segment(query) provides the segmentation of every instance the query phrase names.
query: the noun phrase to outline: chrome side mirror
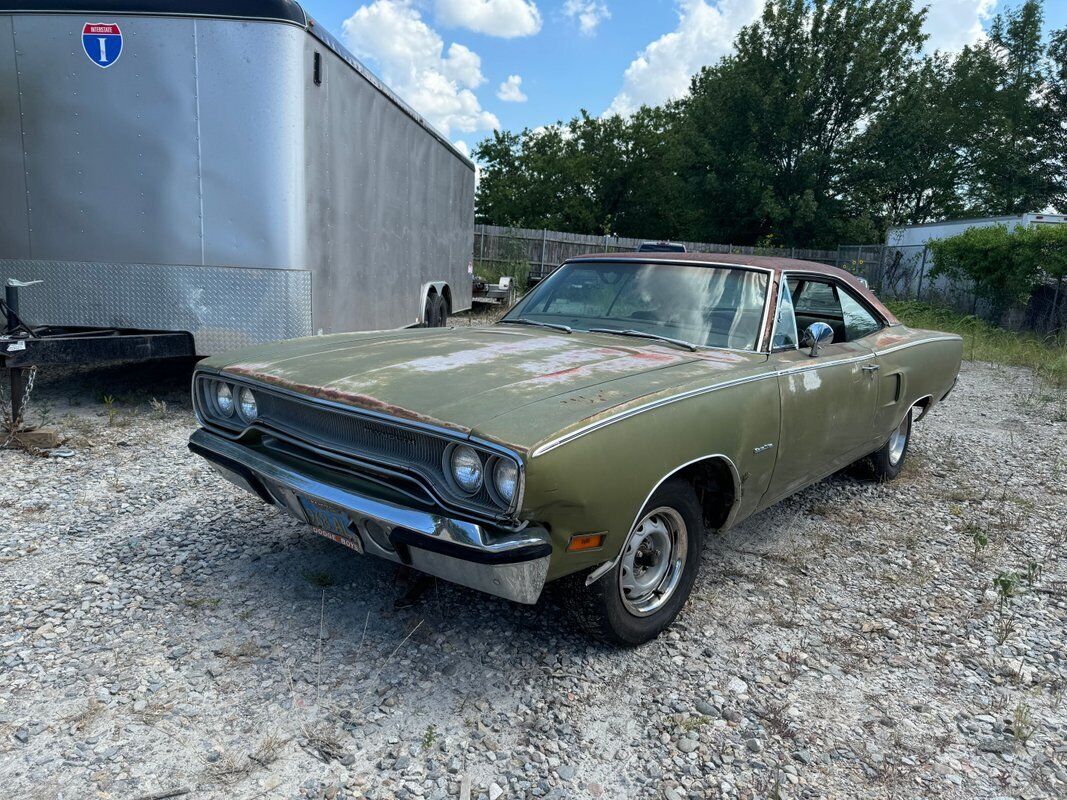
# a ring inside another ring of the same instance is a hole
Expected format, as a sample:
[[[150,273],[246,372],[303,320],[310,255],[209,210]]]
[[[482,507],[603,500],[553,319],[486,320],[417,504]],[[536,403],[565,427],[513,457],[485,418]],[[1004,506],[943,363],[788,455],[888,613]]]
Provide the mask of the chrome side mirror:
[[[829,324],[822,322],[814,322],[806,328],[803,335],[800,343],[802,347],[811,347],[810,356],[815,358],[818,354],[820,344],[831,342],[834,336],[834,332],[832,328]]]

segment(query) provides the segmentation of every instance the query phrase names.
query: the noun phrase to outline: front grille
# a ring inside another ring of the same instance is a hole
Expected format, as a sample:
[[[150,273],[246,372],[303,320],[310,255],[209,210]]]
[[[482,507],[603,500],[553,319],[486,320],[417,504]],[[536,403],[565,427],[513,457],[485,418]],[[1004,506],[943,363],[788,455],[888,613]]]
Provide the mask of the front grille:
[[[252,428],[280,434],[295,442],[330,453],[380,465],[417,480],[433,496],[446,505],[470,512],[498,517],[506,511],[490,492],[486,483],[474,495],[465,495],[455,489],[445,474],[446,453],[456,443],[472,444],[459,437],[454,438],[383,419],[358,411],[320,404],[312,398],[306,399],[226,377],[225,381],[235,387],[247,385],[254,390],[259,414]],[[211,381],[206,375],[198,378],[196,396],[202,415],[208,422],[239,436],[246,427],[237,416],[221,418],[210,399]],[[496,453],[474,444],[482,454],[487,478]],[[350,464],[346,468],[359,473],[358,466]]]

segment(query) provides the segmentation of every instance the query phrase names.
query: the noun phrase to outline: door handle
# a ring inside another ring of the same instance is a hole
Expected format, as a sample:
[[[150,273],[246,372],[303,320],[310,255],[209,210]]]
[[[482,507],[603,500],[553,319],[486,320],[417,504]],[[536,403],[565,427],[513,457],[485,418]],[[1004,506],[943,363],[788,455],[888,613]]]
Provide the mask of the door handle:
[[[866,365],[862,367],[862,370],[872,373],[880,369],[880,365]]]

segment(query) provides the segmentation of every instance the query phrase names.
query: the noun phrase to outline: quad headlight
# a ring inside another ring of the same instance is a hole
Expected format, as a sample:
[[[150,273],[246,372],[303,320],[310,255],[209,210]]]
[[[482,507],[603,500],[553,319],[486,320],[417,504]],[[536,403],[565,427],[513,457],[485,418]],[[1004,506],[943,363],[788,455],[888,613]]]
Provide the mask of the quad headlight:
[[[223,416],[228,417],[233,415],[235,406],[232,391],[228,384],[220,382],[216,384],[215,391],[215,397],[216,405],[219,411]]]
[[[479,453],[474,449],[466,445],[458,445],[451,450],[450,466],[453,479],[458,487],[463,491],[469,494],[473,494],[481,488],[483,481],[483,465]]]
[[[257,419],[258,412],[256,400],[252,391],[247,388],[241,388],[239,392],[239,409],[240,415],[245,422],[250,423]]]
[[[513,502],[518,484],[518,468],[516,463],[508,458],[497,458],[493,471],[493,485],[499,498],[509,505]]]

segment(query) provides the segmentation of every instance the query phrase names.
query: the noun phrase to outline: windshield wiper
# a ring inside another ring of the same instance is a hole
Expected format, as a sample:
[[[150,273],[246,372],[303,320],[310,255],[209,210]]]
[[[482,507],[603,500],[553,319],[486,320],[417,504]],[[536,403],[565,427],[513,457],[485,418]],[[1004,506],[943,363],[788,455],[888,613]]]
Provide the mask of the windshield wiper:
[[[599,333],[604,333],[641,338],[648,338],[662,341],[684,347],[694,352],[698,350],[698,346],[688,341],[675,338],[663,336],[655,333],[641,331],[633,329],[595,328],[590,328],[588,332]]]
[[[513,319],[501,319],[499,323],[516,324],[522,324],[558,330],[562,331],[569,334],[572,333],[572,328],[566,325],[555,323],[551,323],[522,318],[517,318]]]

